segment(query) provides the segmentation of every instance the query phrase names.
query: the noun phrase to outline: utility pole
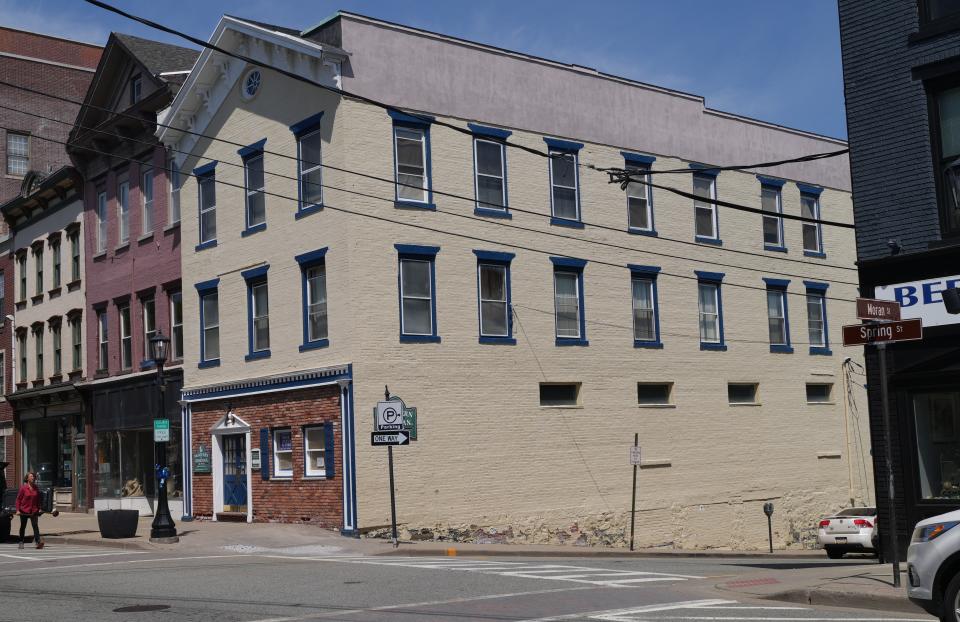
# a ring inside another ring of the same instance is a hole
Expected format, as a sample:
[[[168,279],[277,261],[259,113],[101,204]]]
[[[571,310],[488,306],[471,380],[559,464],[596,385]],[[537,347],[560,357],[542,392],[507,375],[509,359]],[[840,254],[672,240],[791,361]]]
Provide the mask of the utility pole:
[[[399,547],[396,514],[395,491],[393,453],[393,448],[391,444],[388,447],[388,464],[389,476],[390,496],[391,514],[392,536],[392,542],[395,548]],[[390,394],[388,386],[385,384],[385,401],[390,401]]]
[[[877,344],[879,358],[883,425],[885,442],[885,464],[888,482],[888,501],[889,525],[882,526],[888,535],[888,539],[891,544],[891,555],[893,567],[893,584],[895,588],[899,588],[901,584],[900,577],[898,544],[896,530],[897,525],[894,474],[892,458],[892,448],[886,358],[886,343],[881,342]]]

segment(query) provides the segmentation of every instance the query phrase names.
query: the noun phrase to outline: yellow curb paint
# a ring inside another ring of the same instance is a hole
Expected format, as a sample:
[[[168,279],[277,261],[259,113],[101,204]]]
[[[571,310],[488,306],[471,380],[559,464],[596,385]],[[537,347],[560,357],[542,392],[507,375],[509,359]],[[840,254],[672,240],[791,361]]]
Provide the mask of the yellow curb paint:
[[[446,555],[452,557],[456,557],[457,553],[455,548],[447,548],[446,551]]]

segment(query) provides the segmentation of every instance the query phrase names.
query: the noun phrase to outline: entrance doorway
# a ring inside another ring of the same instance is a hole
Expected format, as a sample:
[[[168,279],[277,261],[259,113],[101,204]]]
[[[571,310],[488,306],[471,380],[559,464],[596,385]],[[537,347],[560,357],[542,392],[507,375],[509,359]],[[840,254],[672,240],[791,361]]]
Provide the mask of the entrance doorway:
[[[223,506],[224,512],[247,512],[247,493],[246,434],[223,435],[223,489],[224,495]]]

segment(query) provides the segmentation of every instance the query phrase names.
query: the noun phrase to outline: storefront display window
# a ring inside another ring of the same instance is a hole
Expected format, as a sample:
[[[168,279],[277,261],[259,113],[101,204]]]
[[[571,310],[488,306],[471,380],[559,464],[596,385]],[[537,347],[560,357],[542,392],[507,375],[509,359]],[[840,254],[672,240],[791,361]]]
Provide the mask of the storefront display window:
[[[22,426],[24,470],[35,471],[40,488],[52,487],[57,488],[73,488],[73,446],[77,416],[57,416],[40,419],[30,419],[23,421]]]
[[[960,392],[921,393],[914,396],[914,406],[921,499],[960,499]]]
[[[155,466],[157,462],[152,429],[141,429],[98,432],[96,436],[97,443],[95,464],[96,494],[98,498],[155,497],[156,492]],[[181,427],[177,421],[171,421],[171,440],[167,445],[166,461],[171,474],[167,483],[168,495],[174,498],[182,496],[182,457],[180,437]]]

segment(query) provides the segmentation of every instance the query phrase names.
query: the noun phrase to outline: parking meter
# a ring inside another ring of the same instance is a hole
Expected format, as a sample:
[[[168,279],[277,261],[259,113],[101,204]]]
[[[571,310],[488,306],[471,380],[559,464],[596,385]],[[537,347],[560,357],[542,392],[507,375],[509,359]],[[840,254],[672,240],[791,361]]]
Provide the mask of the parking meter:
[[[769,551],[772,555],[773,552],[772,533],[772,515],[774,511],[774,504],[771,502],[764,503],[763,510],[768,519],[768,529],[769,547]]]

